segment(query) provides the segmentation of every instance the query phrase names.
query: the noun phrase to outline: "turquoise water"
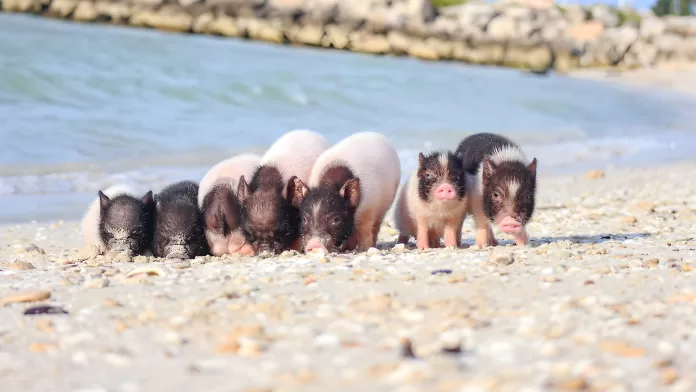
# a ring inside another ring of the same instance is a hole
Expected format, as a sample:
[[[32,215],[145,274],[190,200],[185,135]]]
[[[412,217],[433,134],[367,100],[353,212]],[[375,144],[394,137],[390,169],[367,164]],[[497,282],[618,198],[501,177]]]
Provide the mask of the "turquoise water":
[[[452,63],[433,63],[404,58],[378,57],[337,51],[277,46],[239,40],[176,34],[111,26],[78,24],[0,13],[0,153],[0,222],[78,218],[97,190],[119,181],[158,190],[175,179],[199,179],[211,165],[239,151],[255,150],[260,152],[284,132],[302,127],[324,133],[333,143],[355,131],[372,130],[387,134],[401,154],[404,176],[415,167],[417,152],[438,148],[453,148],[464,136],[482,130],[510,135],[539,160],[541,174],[617,165],[649,164],[693,157],[688,147],[696,142],[695,100],[665,92],[648,92],[555,75],[545,77],[490,67],[475,67]]]

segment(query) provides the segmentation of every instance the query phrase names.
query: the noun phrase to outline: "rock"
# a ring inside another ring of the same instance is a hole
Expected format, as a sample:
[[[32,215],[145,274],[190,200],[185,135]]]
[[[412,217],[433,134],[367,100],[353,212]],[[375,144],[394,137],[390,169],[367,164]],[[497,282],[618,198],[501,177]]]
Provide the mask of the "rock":
[[[321,43],[323,47],[332,47],[338,49],[347,49],[350,44],[349,35],[350,31],[343,26],[333,25],[326,25],[325,28],[325,35]]]
[[[87,288],[103,288],[108,286],[109,282],[110,281],[106,278],[100,278],[96,279],[90,279],[85,281],[84,286]]]
[[[392,53],[398,55],[405,55],[413,44],[413,39],[405,34],[395,30],[391,30],[387,35],[387,40],[390,46]]]
[[[575,4],[569,4],[563,6],[564,14],[566,20],[572,25],[580,24],[586,21],[587,13],[583,7],[579,5]]]
[[[131,16],[131,8],[130,3],[124,2],[99,1],[95,3],[95,9],[100,19],[104,19],[116,24],[124,24],[128,22]]]
[[[173,5],[166,5],[155,11],[147,11],[147,10],[140,14],[134,13],[131,19],[131,23],[135,23],[132,18],[142,17],[145,26],[155,28],[160,30],[176,32],[185,32],[190,31],[193,23],[193,16],[179,6]]]
[[[672,33],[684,37],[691,37],[696,36],[696,17],[691,16],[691,17],[676,16],[670,15],[671,16],[666,16],[660,19],[665,23],[665,31],[668,33]]]
[[[338,13],[338,6],[341,0],[304,0],[304,15],[306,20],[323,26],[334,20]]]
[[[28,262],[24,261],[14,261],[16,262],[6,264],[5,267],[10,270],[28,270],[35,269],[34,265]]]
[[[55,0],[50,3],[49,7],[46,12],[50,16],[60,18],[69,18],[74,11],[77,7],[78,3],[74,0]]]
[[[601,23],[606,27],[615,27],[619,25],[620,20],[618,14],[608,6],[605,4],[597,4],[590,8],[591,19],[597,21]]]
[[[191,29],[195,33],[199,34],[203,34],[210,33],[209,27],[211,23],[215,20],[215,18],[212,12],[206,12],[196,17],[193,21]]]
[[[674,368],[670,367],[669,367],[662,370],[662,374],[661,376],[663,385],[671,385],[675,383],[679,378],[679,374],[678,373]]]
[[[302,14],[305,8],[304,4],[304,0],[267,0],[264,9],[264,18],[277,18],[283,20],[283,21],[294,22],[295,17]]]
[[[313,25],[306,25],[302,26],[294,25],[288,30],[287,35],[290,42],[297,43],[314,46],[320,46],[324,35],[324,31],[320,26],[311,24]]]
[[[511,264],[515,261],[514,254],[511,252],[497,251],[493,251],[489,256],[489,261],[499,265],[506,266]]]
[[[626,216],[622,218],[621,221],[626,224],[634,224],[637,222],[637,218],[633,216]]]
[[[244,18],[239,20],[240,26],[245,26],[248,34],[250,38],[273,43],[282,43],[286,40],[282,28],[282,22],[278,19],[269,20],[251,19]]]
[[[452,42],[433,37],[425,39],[424,45],[432,49],[435,53],[438,59],[442,59],[446,60],[448,59],[452,59],[453,55],[454,46]]]
[[[515,34],[516,28],[516,24],[515,20],[504,15],[500,15],[492,20],[488,25],[487,30],[487,38],[499,42],[503,42],[513,38],[516,38]]]
[[[601,351],[628,358],[640,357],[645,356],[645,350],[641,348],[631,346],[623,342],[605,340],[600,342],[599,346],[600,346]]]
[[[591,170],[591,171],[586,172],[584,177],[587,179],[600,179],[605,178],[605,174],[603,171],[599,170]]]
[[[550,48],[546,45],[527,46],[523,45],[511,44],[504,53],[503,65],[516,68],[533,70],[531,71],[541,72],[545,71],[551,67],[553,63],[553,55]]]
[[[208,33],[216,35],[220,35],[230,37],[238,37],[244,35],[245,33],[244,29],[240,28],[237,23],[236,19],[226,16],[219,16],[219,17],[209,22],[207,29]]]
[[[439,56],[437,52],[432,48],[427,45],[421,41],[417,41],[408,49],[407,53],[409,56],[414,57],[425,60],[438,60]]]
[[[568,31],[569,37],[576,41],[581,43],[595,40],[599,38],[602,34],[605,28],[605,27],[601,22],[597,21],[588,21],[570,27]]]
[[[663,35],[666,29],[666,23],[660,18],[653,17],[651,18],[642,18],[639,28],[639,35],[641,39],[647,40],[651,40],[659,36]]]
[[[99,17],[93,2],[83,0],[78,3],[77,6],[72,15],[73,20],[84,22],[91,22],[95,20]]]
[[[0,299],[0,306],[5,306],[11,303],[36,302],[45,300],[51,298],[51,294],[49,291],[41,290],[40,291],[22,292],[8,295]]]
[[[37,0],[3,0],[0,4],[2,6],[2,10],[6,12],[31,13],[37,13],[41,11],[41,2]]]
[[[390,52],[390,46],[385,36],[369,34],[358,32],[356,32],[349,35],[351,50],[358,52],[377,54],[385,54]]]

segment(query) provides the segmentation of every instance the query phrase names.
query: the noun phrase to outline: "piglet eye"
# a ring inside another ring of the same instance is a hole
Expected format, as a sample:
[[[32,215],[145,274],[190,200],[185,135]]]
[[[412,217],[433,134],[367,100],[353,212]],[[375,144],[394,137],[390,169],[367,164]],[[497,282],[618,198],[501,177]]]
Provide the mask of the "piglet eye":
[[[341,223],[342,219],[339,217],[334,217],[332,220],[332,224],[334,225],[338,225]]]
[[[492,195],[494,199],[499,200],[500,198],[500,193],[498,192],[492,192],[494,193]]]
[[[306,225],[308,224],[308,220],[306,216],[302,216],[301,221],[302,225]]]
[[[426,179],[432,179],[433,175],[431,174],[433,173],[427,172],[425,174]]]

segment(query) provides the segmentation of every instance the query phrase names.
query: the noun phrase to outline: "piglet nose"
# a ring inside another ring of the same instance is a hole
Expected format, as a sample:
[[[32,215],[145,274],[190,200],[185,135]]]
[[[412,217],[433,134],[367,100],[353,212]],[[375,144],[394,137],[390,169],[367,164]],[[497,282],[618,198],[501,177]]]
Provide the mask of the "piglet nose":
[[[324,249],[324,247],[320,240],[316,238],[311,238],[307,243],[305,247],[305,252],[308,253],[314,250],[315,249]]]
[[[440,200],[451,200],[455,198],[456,194],[456,192],[453,186],[449,184],[440,184],[435,190],[435,197]]]

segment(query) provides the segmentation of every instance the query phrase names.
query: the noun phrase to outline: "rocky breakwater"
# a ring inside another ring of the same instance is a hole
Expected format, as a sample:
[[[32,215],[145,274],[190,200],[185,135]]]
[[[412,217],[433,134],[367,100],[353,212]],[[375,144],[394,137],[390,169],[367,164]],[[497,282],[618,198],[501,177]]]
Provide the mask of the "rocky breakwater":
[[[647,15],[629,17],[608,7],[596,6],[592,8],[524,5],[509,3],[482,3],[473,1],[459,5],[437,8],[428,0],[0,0],[4,12],[22,12],[78,21],[119,24],[171,31],[245,38],[284,44],[292,44],[341,49],[373,54],[404,55],[430,60],[451,60],[469,63],[507,66],[542,72],[552,69],[564,71],[577,67],[606,66],[647,66],[666,61],[691,61],[696,59],[696,18],[659,18]]]

